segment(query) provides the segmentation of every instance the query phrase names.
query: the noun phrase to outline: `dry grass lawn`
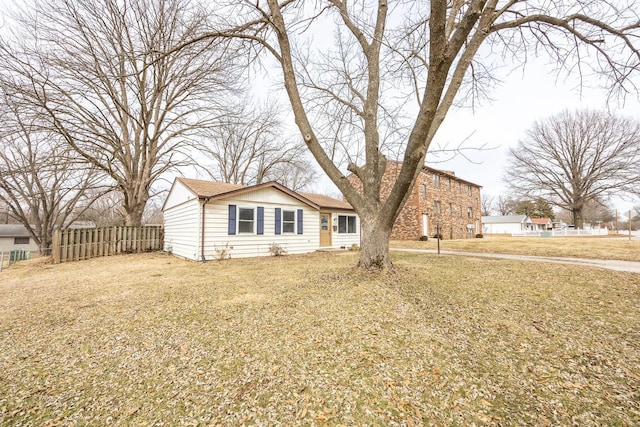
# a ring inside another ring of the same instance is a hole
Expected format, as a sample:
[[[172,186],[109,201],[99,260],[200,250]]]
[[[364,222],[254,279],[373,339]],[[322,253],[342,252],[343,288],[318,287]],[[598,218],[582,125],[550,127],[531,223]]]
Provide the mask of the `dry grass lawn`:
[[[300,256],[195,263],[160,254],[128,255],[53,266],[36,259],[16,264],[0,274],[0,425],[454,425],[531,425],[628,426],[640,424],[640,275],[580,267],[435,255],[394,253],[395,272],[379,276],[352,270],[356,253],[318,253]]]
[[[626,237],[559,237],[553,238],[492,236],[479,239],[440,240],[441,250],[449,250],[490,253],[518,254],[540,256],[568,257],[633,261],[640,261],[640,240],[630,240]],[[392,241],[392,247],[404,248],[436,249],[438,240],[430,239],[426,241]]]

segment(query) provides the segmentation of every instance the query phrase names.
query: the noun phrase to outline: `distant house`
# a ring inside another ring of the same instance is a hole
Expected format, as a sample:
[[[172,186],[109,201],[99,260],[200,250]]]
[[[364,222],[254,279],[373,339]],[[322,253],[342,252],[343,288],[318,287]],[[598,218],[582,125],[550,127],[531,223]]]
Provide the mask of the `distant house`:
[[[309,252],[324,248],[343,248],[360,244],[360,226],[359,219],[352,207],[347,202],[322,195],[295,192],[275,182],[249,186],[181,178],[176,178],[163,207],[164,221],[164,249],[187,259],[204,261],[218,258],[225,250],[232,258],[266,256],[271,254],[270,248],[274,243],[290,254]]]
[[[506,234],[521,233],[529,231],[534,231],[538,230],[537,226],[529,216],[525,215],[508,215],[504,216],[482,216],[483,232],[485,234]]]
[[[544,231],[553,229],[553,223],[550,218],[532,218],[532,222],[534,223],[536,227],[535,229],[538,231]]]
[[[432,237],[439,232],[444,239],[451,239],[472,238],[482,230],[481,213],[481,186],[456,176],[453,172],[435,169],[424,165],[420,170],[414,187],[409,190],[409,194],[406,204],[400,212],[394,224],[391,235],[391,239],[400,240],[417,240],[422,236]],[[386,199],[390,193],[402,166],[402,162],[387,161],[387,165],[381,186],[381,198]],[[359,180],[352,174],[349,178],[355,186],[361,186]]]
[[[21,224],[0,224],[0,252],[5,252],[15,250],[26,250],[32,252],[36,252],[39,250],[38,245],[34,242],[25,226]]]

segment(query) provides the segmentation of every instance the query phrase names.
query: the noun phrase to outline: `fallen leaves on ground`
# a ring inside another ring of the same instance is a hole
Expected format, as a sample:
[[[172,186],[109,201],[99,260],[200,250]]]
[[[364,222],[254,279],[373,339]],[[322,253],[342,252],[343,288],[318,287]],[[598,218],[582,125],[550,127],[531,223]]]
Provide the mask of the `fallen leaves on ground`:
[[[195,263],[159,254],[128,255],[53,266],[40,261],[16,264],[0,276],[0,425],[582,425],[636,425],[640,423],[640,275],[569,266],[419,254],[394,254],[395,270],[380,275],[354,270],[357,255],[322,254]]]

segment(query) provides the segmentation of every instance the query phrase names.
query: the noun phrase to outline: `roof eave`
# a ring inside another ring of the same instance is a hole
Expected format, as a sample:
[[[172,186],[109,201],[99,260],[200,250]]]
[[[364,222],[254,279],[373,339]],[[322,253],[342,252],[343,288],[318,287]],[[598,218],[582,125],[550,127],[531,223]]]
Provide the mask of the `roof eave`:
[[[320,209],[320,206],[301,195],[274,181],[241,188],[218,194],[210,197],[202,195],[207,200],[218,200],[227,198],[253,191],[254,191],[270,187],[278,190],[318,210]]]

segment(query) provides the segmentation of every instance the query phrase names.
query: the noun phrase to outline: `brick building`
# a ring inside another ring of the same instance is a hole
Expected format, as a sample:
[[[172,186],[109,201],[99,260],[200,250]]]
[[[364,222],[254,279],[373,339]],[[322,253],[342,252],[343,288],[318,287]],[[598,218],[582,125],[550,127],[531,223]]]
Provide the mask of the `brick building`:
[[[443,239],[452,239],[473,238],[477,234],[482,232],[480,186],[455,176],[454,172],[447,172],[424,166],[420,173],[405,205],[395,222],[392,232],[391,239],[398,240],[417,240],[422,236],[432,237],[437,234],[438,227]],[[388,161],[384,177],[382,182],[381,195],[383,199],[387,197],[400,170],[401,166],[399,162]]]

